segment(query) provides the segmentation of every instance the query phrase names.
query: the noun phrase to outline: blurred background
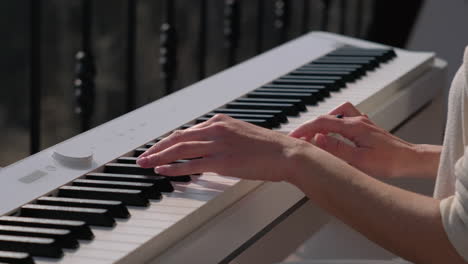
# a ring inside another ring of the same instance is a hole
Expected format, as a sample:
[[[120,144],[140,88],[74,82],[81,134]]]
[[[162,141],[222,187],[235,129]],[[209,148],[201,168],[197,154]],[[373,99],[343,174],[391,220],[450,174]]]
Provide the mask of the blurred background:
[[[435,51],[450,62],[449,74],[450,78],[460,62],[463,48],[468,41],[466,32],[468,4],[463,0],[456,1],[418,0],[411,1],[341,0],[90,0],[1,0],[0,5],[0,31],[2,35],[0,46],[0,147],[0,168],[5,166],[166,95],[313,30],[324,30],[404,48]]]

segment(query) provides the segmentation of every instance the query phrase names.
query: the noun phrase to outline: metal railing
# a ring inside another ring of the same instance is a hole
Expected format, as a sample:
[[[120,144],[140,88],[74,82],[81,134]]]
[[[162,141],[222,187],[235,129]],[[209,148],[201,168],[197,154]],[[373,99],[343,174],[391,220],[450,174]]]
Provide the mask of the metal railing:
[[[121,95],[125,97],[123,112],[128,112],[151,100],[182,88],[188,84],[207,77],[217,71],[221,70],[307,32],[311,30],[331,31],[360,38],[366,38],[378,8],[378,1],[368,0],[198,0],[162,0],[156,1],[132,0],[121,0],[121,5],[125,28],[124,41],[120,50],[123,55],[124,83]],[[80,39],[79,47],[75,52],[75,70],[71,87],[59,87],[55,89],[72,89],[72,102],[65,111],[73,111],[79,123],[77,133],[84,131],[104,121],[95,118],[96,106],[101,104],[97,92],[104,87],[97,82],[101,74],[100,63],[106,59],[95,46],[100,37],[96,30],[98,17],[109,15],[96,8],[97,1],[81,0],[77,6],[80,14],[72,17],[79,20],[75,38]],[[47,146],[41,143],[41,123],[44,117],[43,110],[44,82],[43,75],[46,62],[43,51],[46,41],[44,33],[46,17],[43,13],[51,1],[29,0],[29,30],[30,34],[29,57],[30,74],[29,83],[29,143],[30,153],[34,153]],[[156,55],[153,59],[158,61],[157,72],[151,73],[159,75],[159,82],[153,83],[158,96],[145,95],[145,100],[138,100],[137,93],[144,94],[147,90],[138,89],[141,64],[138,60],[145,51]],[[150,6],[154,7],[160,18],[159,25],[154,25],[159,38],[159,46],[142,45],[141,38],[142,23],[139,14]],[[194,39],[187,41],[186,36],[189,29]],[[195,55],[189,61],[184,58],[188,54]],[[156,53],[151,49],[158,49]]]

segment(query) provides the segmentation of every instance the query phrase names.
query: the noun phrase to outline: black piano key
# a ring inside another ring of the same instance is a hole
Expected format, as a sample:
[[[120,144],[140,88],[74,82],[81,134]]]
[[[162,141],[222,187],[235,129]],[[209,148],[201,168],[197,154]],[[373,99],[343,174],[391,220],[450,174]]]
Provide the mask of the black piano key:
[[[180,129],[182,130],[190,128],[196,124],[186,124],[182,126],[178,129]]]
[[[323,57],[317,62],[328,63],[351,64],[355,63],[363,65],[365,70],[373,70],[378,67],[379,67],[380,63],[376,58],[368,57],[345,57],[329,56],[331,57],[325,56],[327,57]]]
[[[366,75],[366,71],[360,68],[319,68],[311,66],[308,65],[294,70],[294,71],[289,74],[294,74],[299,75],[303,74],[306,75],[310,72],[330,72],[332,75],[334,71],[338,74],[345,72],[349,72],[349,81],[354,81],[361,78]]]
[[[288,75],[284,75],[286,76],[282,76],[281,79],[285,79],[302,80],[308,80],[312,81],[313,80],[327,80],[337,82],[335,83],[341,87],[343,87],[347,84],[346,83],[341,76],[308,76]]]
[[[134,150],[134,154],[133,155],[134,157],[138,157],[142,154],[147,150],[149,149],[147,148],[138,148]]]
[[[288,89],[290,93],[291,92],[301,92],[318,93],[321,98],[328,97],[330,96],[330,91],[325,86],[307,85],[288,85],[268,84],[270,85],[265,85],[255,90],[261,91],[259,90],[264,91],[264,89],[273,90],[283,90]]]
[[[42,197],[35,201],[38,204],[47,205],[66,206],[88,208],[96,208],[107,209],[112,216],[118,218],[127,218],[131,215],[128,210],[121,201],[109,200],[84,199],[75,198],[57,197]]]
[[[288,104],[292,104],[297,110],[298,111],[306,111],[306,107],[304,103],[299,99],[290,99],[264,98],[240,98],[235,100],[235,102],[243,102],[262,103],[271,103]]]
[[[247,97],[256,98],[278,98],[295,99],[299,99],[307,105],[315,105],[319,101],[323,99],[323,98],[316,89],[312,94],[306,92],[295,90],[297,91],[289,91],[285,89],[276,91],[272,89],[265,89],[259,88],[250,93],[247,94]]]
[[[68,186],[61,186],[59,190],[58,196],[63,197],[76,198],[108,200],[113,200],[122,201],[125,205],[142,206],[148,206],[149,200],[143,196],[142,191],[138,190],[119,189],[103,188],[88,187]]]
[[[119,157],[116,161],[117,163],[130,164],[136,164],[136,162],[138,159],[138,157]],[[140,148],[139,147],[140,151],[145,151],[149,148]],[[180,161],[175,161],[175,163],[181,162],[185,162],[188,160],[178,160]]]
[[[340,48],[326,55],[347,56],[366,56],[364,55],[378,56],[379,58],[383,58],[386,62],[387,61],[397,56],[393,49],[373,49],[351,48]]]
[[[154,141],[146,143],[144,147],[149,148],[151,147],[158,142],[165,138],[166,137],[161,136],[161,137],[156,138]]]
[[[308,100],[310,100],[310,104],[314,104],[317,102],[322,100],[329,95],[329,91],[328,93],[323,93],[319,90],[311,89],[292,89],[284,88],[286,89],[278,88],[266,88],[262,87],[254,90],[252,93],[263,93],[284,94],[293,94],[304,95],[308,97]]]
[[[325,70],[330,71],[328,70],[344,69],[348,69],[354,70],[359,69],[363,69],[364,66],[361,64],[345,64],[329,63],[316,64],[313,60],[312,62],[306,64],[298,68],[299,69],[311,68],[315,70]]]
[[[139,148],[135,149],[134,157],[121,157],[117,159],[117,163],[128,164],[136,164],[137,159],[138,161],[138,156],[139,156],[149,149],[150,148]],[[173,162],[171,163],[174,163],[186,162],[188,160],[177,160]],[[156,175],[155,172],[154,175]],[[149,172],[149,169],[148,170]]]
[[[362,66],[364,70],[372,70],[376,68],[377,66],[376,64],[372,63],[368,60],[352,59],[354,60],[347,60],[340,58],[322,58],[315,60],[311,63],[316,65],[323,64],[329,64],[350,65],[360,65]]]
[[[322,70],[324,71],[314,70],[302,70],[298,69],[289,73],[290,75],[311,76],[340,76],[344,81],[349,82],[355,81],[359,76],[355,75],[351,70],[344,71],[346,70],[340,71],[328,71]]]
[[[146,148],[149,148],[153,146],[153,145],[157,143],[155,142],[150,142],[146,144],[145,145],[144,147]]]
[[[376,67],[380,64],[375,56],[329,56],[327,55],[322,57],[319,59],[326,60],[330,60],[349,61],[356,61],[363,62],[366,64],[370,64],[375,67]]]
[[[331,91],[338,91],[341,87],[339,84],[334,81],[322,80],[323,81],[309,80],[304,80],[284,79],[280,78],[273,81],[272,84],[285,85],[292,85],[311,86],[312,89],[314,85],[315,86],[319,86],[322,85],[324,86]]]
[[[316,77],[314,76],[321,77],[333,77],[338,76],[345,82],[353,82],[360,77],[351,70],[333,71],[321,70],[323,71],[316,70],[298,69],[289,73],[289,75],[296,76],[309,76]]]
[[[34,264],[34,262],[30,254],[23,252],[2,251],[1,251],[0,252],[0,262],[4,263],[21,264]]]
[[[290,104],[268,103],[259,103],[237,102],[231,102],[226,105],[226,108],[241,109],[258,110],[256,109],[269,110],[281,110],[285,115],[290,116],[298,116],[299,112],[294,105],[295,104]]]
[[[94,236],[91,230],[88,225],[83,221],[69,220],[62,220],[43,218],[17,217],[18,216],[2,216],[0,219],[0,224],[9,225],[23,226],[30,227],[34,227],[53,228],[70,230],[73,234],[73,235],[79,239],[86,240],[91,240]]]
[[[148,175],[162,176],[154,173],[154,168],[143,168],[138,165],[134,164],[109,163],[105,165],[104,172],[110,173],[125,174]],[[169,177],[167,178],[171,181],[182,182],[187,182],[191,181],[191,177],[188,175],[183,175],[185,176],[179,176]]]
[[[280,77],[285,79],[292,78],[304,78],[312,80],[327,80],[336,81],[340,81],[344,82],[344,80],[343,76],[338,75],[332,76],[322,76],[318,75],[306,76],[299,76],[291,74],[287,74]]]
[[[366,75],[366,71],[368,71],[361,65],[353,64],[316,64],[310,63],[305,65],[304,65],[297,69],[295,70],[325,70],[329,71],[334,70],[338,71],[349,70],[353,71],[356,75],[358,77],[360,77]]]
[[[332,52],[326,55],[326,57],[330,57],[343,58],[343,57],[348,58],[372,58],[377,61],[377,62],[382,63],[386,62],[389,59],[382,54],[384,53],[370,53],[355,51],[357,52]]]
[[[250,98],[270,98],[275,99],[273,98],[284,99],[297,99],[301,100],[304,104],[308,105],[312,105],[316,104],[319,100],[317,96],[312,93],[294,93],[290,92],[288,93],[282,92],[284,93],[272,91],[268,92],[264,92],[255,90],[255,91],[248,94],[246,96]]]
[[[109,173],[134,174],[137,175],[157,175],[154,170],[154,168],[143,168],[135,164],[115,163],[107,163],[104,168],[104,172]],[[147,150],[148,149],[143,148],[139,148],[135,151],[143,152]]]
[[[26,237],[20,236],[0,235],[0,250],[5,251],[22,252],[27,253],[33,256],[43,257],[58,258],[63,257],[63,252],[57,241],[53,239],[49,238]]]
[[[270,129],[274,128],[272,127],[268,121],[269,120],[263,119],[252,119],[240,118],[236,118],[239,120],[252,124],[265,128]],[[201,123],[211,118],[209,117],[201,117],[197,119],[197,122]]]
[[[162,198],[161,194],[155,185],[151,183],[141,183],[133,182],[115,181],[95,180],[89,179],[78,179],[72,182],[72,186],[92,187],[105,188],[126,189],[137,190],[141,190],[144,196],[150,199],[160,199]]]
[[[138,158],[136,157],[119,157],[116,162],[118,163],[131,164],[136,164],[136,162]],[[149,148],[147,145],[145,149]]]
[[[322,85],[329,89],[334,89],[339,88],[335,81],[325,80],[307,80],[301,81],[279,78],[275,80],[271,83],[278,84],[290,84],[309,85]]]
[[[172,192],[175,190],[167,177],[159,176],[138,175],[124,174],[99,173],[98,173],[90,173],[85,176],[86,179],[113,181],[139,182],[155,184],[160,192]]]
[[[273,115],[278,119],[280,123],[286,123],[288,122],[287,117],[281,110],[264,110],[260,109],[256,110],[240,109],[231,108],[233,109],[223,108],[219,108],[212,111],[215,113],[228,114],[262,114]]]
[[[73,207],[57,206],[41,205],[33,204],[29,204],[21,207],[20,214],[22,216],[31,217],[48,218],[68,220],[81,220],[85,222],[90,225],[102,226],[111,227],[115,225],[115,221],[110,214],[106,209],[85,208]],[[64,186],[60,188],[68,187],[69,186]]]
[[[241,118],[248,119],[262,119],[267,120],[272,127],[279,127],[281,122],[280,121],[280,120],[273,115],[262,114],[258,114],[232,113],[225,114],[233,118],[238,118],[243,119]],[[217,114],[217,113],[212,112],[205,115],[205,117],[207,117],[211,118]]]
[[[73,236],[71,231],[64,229],[54,229],[46,228],[28,227],[16,226],[0,225],[0,235],[4,235],[21,236],[29,237],[50,238],[55,239],[62,248],[75,249],[79,246],[77,239]]]

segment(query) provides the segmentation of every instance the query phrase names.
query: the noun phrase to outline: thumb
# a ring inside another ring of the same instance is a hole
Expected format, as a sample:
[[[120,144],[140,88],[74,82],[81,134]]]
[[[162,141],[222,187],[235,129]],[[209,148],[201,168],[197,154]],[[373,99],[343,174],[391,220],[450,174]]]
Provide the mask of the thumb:
[[[349,163],[352,163],[352,161],[356,155],[357,148],[352,146],[347,143],[332,136],[321,134],[323,133],[317,133],[314,138],[314,142],[316,146]]]

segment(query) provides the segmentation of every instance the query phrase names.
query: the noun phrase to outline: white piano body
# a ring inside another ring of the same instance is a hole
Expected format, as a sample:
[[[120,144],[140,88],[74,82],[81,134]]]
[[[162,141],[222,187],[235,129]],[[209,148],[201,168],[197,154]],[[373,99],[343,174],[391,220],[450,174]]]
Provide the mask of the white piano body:
[[[175,193],[165,195],[161,201],[152,203],[148,209],[130,208],[132,216],[129,220],[119,220],[114,230],[93,229],[97,238],[91,242],[81,243],[80,249],[73,251],[65,251],[65,256],[59,261],[37,258],[35,263],[188,263],[254,263],[269,263],[280,260],[302,243],[309,236],[320,230],[329,220],[329,216],[311,204],[298,189],[288,184],[245,181],[206,173],[189,184],[178,184]],[[136,110],[0,170],[0,215],[12,214],[21,206],[31,202],[41,196],[53,193],[58,188],[91,171],[99,171],[102,166],[202,115],[233,100],[262,85],[345,44],[366,48],[378,48],[386,46],[323,32],[313,32],[306,35]],[[397,57],[361,79],[349,85],[301,115],[279,129],[284,132],[289,131],[304,121],[325,113],[344,101],[350,101],[379,125],[389,130],[393,129],[432,101],[445,84],[445,63],[435,58],[433,53],[410,52],[396,49]],[[297,226],[286,236],[285,222],[305,224],[303,229]],[[432,130],[441,135],[442,122],[438,123]],[[55,152],[63,155],[61,160],[53,157]]]

